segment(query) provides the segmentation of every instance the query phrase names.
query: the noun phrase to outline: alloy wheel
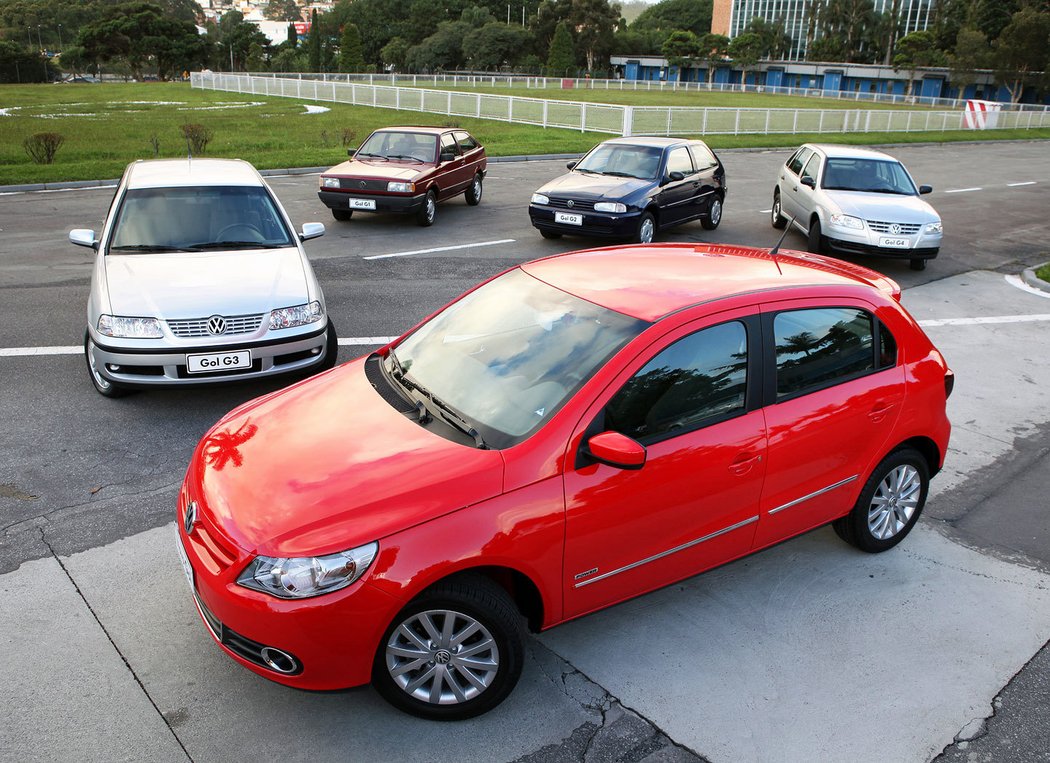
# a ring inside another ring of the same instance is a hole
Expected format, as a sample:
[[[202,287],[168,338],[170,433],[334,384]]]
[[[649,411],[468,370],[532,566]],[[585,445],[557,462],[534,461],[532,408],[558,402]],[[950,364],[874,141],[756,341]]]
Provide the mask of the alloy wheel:
[[[903,464],[891,470],[879,484],[871,500],[868,512],[868,526],[871,533],[877,540],[887,540],[897,535],[907,526],[918,507],[922,485],[920,476],[915,467],[909,464]]]

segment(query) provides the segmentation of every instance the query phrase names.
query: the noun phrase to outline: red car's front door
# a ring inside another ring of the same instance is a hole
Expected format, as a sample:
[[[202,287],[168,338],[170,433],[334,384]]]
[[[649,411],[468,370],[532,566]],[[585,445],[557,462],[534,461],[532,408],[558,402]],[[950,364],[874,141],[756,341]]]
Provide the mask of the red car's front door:
[[[570,442],[570,464],[564,476],[566,504],[565,617],[573,617],[650,590],[747,553],[752,546],[765,467],[765,427],[762,411],[756,408],[757,376],[758,322],[742,314],[725,314],[668,334],[628,365],[586,414]],[[625,470],[576,456],[589,438],[600,431],[617,431],[638,441],[647,448],[647,460],[639,470]]]

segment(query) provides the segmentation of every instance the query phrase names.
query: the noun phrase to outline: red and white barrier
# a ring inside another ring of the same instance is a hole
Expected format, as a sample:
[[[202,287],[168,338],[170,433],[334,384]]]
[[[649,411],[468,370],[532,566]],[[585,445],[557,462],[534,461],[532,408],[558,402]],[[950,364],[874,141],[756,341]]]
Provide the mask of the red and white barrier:
[[[1001,107],[1001,103],[974,99],[966,100],[964,115],[964,126],[968,129],[994,129],[997,125],[998,117]]]

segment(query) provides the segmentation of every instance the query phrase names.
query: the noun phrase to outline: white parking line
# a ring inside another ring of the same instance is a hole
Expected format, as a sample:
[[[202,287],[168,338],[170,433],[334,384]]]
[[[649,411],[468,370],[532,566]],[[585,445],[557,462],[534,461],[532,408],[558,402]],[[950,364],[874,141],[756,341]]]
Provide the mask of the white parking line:
[[[396,336],[389,336],[385,337],[362,337],[342,338],[338,340],[338,344],[342,346],[380,346],[385,345],[397,338]]]
[[[1033,314],[1029,315],[996,316],[968,318],[931,319],[918,321],[921,326],[926,327],[954,326],[975,325],[1019,323],[1050,321],[1050,314]]]
[[[432,248],[368,256],[363,257],[364,260],[372,260],[431,253],[490,246],[515,242],[514,238],[459,245]]]
[[[71,355],[83,353],[83,347],[79,345],[74,346],[30,347],[0,348],[0,357],[16,357],[31,356],[54,355]]]
[[[764,214],[768,214],[772,212],[772,209],[765,209],[763,210],[759,210],[759,213]]]
[[[1035,185],[1038,181],[1027,181],[1023,182],[1016,182],[1007,184],[1008,187],[1017,187],[1022,186]]]
[[[956,189],[946,190],[945,193],[962,193],[967,192],[980,191],[984,189],[981,187],[971,187],[969,188]]]

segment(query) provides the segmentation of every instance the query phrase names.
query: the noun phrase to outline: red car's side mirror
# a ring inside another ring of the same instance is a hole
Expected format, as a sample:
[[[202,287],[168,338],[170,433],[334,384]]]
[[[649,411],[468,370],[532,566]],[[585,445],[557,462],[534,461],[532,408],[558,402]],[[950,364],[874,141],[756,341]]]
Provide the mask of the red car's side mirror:
[[[641,469],[645,464],[647,453],[645,447],[636,441],[618,432],[608,431],[590,437],[586,445],[586,451],[593,460],[618,468],[632,470]]]

